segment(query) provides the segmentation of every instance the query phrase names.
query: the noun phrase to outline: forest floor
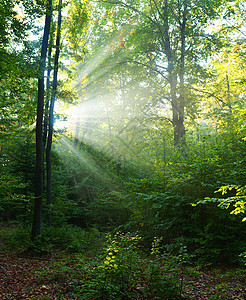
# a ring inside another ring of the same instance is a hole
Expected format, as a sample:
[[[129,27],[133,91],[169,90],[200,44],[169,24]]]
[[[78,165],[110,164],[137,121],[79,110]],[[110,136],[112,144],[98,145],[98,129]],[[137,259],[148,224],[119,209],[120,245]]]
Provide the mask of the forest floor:
[[[0,249],[2,249],[0,253],[0,300],[38,299],[43,300],[68,299],[84,299],[74,293],[74,281],[73,270],[76,270],[75,261],[72,255],[68,256],[57,252],[40,256],[31,256],[27,254],[21,254],[5,246],[3,236],[0,236]],[[198,269],[189,267],[184,273],[183,280],[183,296],[187,299],[227,299],[242,300],[246,299],[246,273],[244,269],[234,268],[229,269],[223,268]],[[145,299],[140,296],[133,299]]]

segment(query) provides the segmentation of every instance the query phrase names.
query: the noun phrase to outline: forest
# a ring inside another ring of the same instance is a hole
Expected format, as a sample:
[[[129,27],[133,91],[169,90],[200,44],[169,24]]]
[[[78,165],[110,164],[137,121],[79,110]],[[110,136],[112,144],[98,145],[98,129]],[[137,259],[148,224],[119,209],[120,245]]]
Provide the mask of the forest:
[[[243,0],[13,0],[0,0],[0,299],[54,300],[71,299],[159,299],[164,300],[187,299],[246,299],[246,67],[246,4]]]

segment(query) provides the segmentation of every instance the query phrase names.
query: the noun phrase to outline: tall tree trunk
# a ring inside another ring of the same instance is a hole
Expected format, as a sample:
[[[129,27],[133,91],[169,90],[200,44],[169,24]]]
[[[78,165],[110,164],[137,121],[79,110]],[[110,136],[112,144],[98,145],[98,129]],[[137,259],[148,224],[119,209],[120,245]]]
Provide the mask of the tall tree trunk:
[[[179,73],[177,67],[177,61],[175,65],[175,58],[172,51],[169,32],[168,5],[169,5],[167,0],[164,0],[163,15],[162,15],[164,23],[163,29],[161,29],[162,35],[162,41],[164,46],[166,58],[167,58],[168,64],[167,70],[168,74],[168,79],[170,86],[170,98],[172,109],[172,117],[174,146],[179,146],[186,143],[185,142],[184,112],[185,103],[184,102],[185,98],[184,87],[184,73],[185,51],[185,30],[186,22],[187,4],[184,0],[184,9],[182,17],[182,23],[180,20],[180,35],[181,45],[180,64]],[[180,90],[177,89],[178,83],[177,78],[179,74],[180,82]],[[179,96],[177,95],[179,91]]]
[[[162,30],[164,49],[165,49],[165,53],[168,63],[167,71],[168,73],[168,79],[170,86],[170,97],[172,109],[172,120],[174,136],[173,137],[174,141],[174,145],[177,146],[180,144],[181,135],[181,124],[183,124],[182,111],[184,111],[184,108],[180,107],[180,102],[177,96],[177,70],[175,70],[174,59],[171,46],[170,39],[169,29],[168,8],[168,1],[166,0],[164,2],[164,15],[163,13],[164,26]]]
[[[44,101],[44,76],[45,64],[47,53],[48,43],[50,28],[52,12],[52,0],[49,0],[47,9],[46,14],[44,31],[42,43],[40,62],[40,72],[38,80],[38,101],[37,106],[36,129],[36,175],[35,194],[34,211],[33,216],[32,233],[31,235],[33,239],[41,234],[41,224],[42,208],[43,186],[43,166],[44,158],[43,135],[43,123]]]
[[[177,78],[173,76],[169,76],[170,78],[170,92],[172,111],[172,116],[173,132],[174,146],[175,146],[179,145],[180,139],[180,120],[179,105],[177,97]]]
[[[185,73],[185,32],[186,24],[187,4],[185,0],[184,3],[184,8],[182,16],[182,21],[179,22],[181,46],[180,62],[179,75],[180,87],[178,100],[177,107],[177,112],[178,116],[176,122],[177,122],[174,126],[174,145],[177,146],[184,146],[185,144],[185,132],[184,119],[185,97],[184,75]]]
[[[80,117],[77,117],[76,120],[75,128],[74,141],[74,147],[77,148],[79,141],[80,125]]]
[[[44,126],[43,138],[44,148],[46,147],[48,131],[48,122],[49,114],[50,98],[51,94],[50,93],[50,83],[51,67],[52,49],[52,38],[50,38],[50,43],[48,53],[48,67],[47,71],[46,90],[46,100],[44,118]]]
[[[46,156],[47,178],[47,197],[48,217],[48,221],[51,226],[52,219],[51,217],[52,215],[52,174],[51,153],[52,139],[53,135],[54,119],[54,107],[57,89],[58,65],[60,49],[61,24],[61,20],[62,18],[61,14],[62,6],[62,0],[59,0],[59,5],[58,20],[57,27],[56,48],[55,56],[54,71],[53,83],[52,90],[52,94],[50,103],[49,118],[49,127],[47,145],[46,152]]]

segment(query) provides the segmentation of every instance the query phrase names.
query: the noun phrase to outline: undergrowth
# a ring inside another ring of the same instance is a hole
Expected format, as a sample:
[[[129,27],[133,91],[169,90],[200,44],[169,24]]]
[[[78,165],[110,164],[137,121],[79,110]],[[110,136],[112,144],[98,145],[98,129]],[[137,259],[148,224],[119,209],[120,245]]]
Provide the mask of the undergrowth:
[[[57,249],[64,250],[71,252],[76,252],[89,249],[95,245],[95,241],[100,241],[101,235],[96,229],[92,228],[85,230],[75,226],[65,224],[59,227],[44,226],[42,230],[42,234],[38,237],[32,240],[30,234],[31,230],[29,226],[20,225],[11,232],[6,239],[8,245],[13,249],[20,251],[27,251],[31,253],[38,253],[49,252],[53,249]]]
[[[5,238],[9,247],[19,252],[23,251],[30,254],[54,253],[50,257],[50,267],[45,269],[41,268],[34,270],[34,275],[37,281],[58,282],[68,281],[74,296],[80,299],[175,299],[182,299],[187,276],[198,276],[202,273],[198,267],[192,267],[191,261],[192,257],[188,252],[186,246],[181,243],[167,247],[162,242],[162,237],[155,236],[149,249],[139,234],[128,232],[118,232],[103,234],[94,229],[86,230],[66,224],[59,228],[43,227],[43,233],[38,240],[30,241],[30,228],[22,226],[5,231]],[[223,285],[216,285],[216,295],[221,298],[209,298],[212,299],[222,299],[226,293]],[[227,272],[224,276],[231,276]],[[218,271],[218,277],[222,273]],[[245,273],[239,275],[243,277]]]

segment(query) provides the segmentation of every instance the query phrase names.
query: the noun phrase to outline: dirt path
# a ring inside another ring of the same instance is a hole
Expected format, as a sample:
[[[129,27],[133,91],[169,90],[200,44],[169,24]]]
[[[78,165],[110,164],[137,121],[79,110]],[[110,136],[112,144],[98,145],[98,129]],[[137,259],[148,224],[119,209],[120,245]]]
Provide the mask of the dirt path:
[[[246,300],[246,273],[238,275],[232,273],[235,270],[229,270],[225,271],[214,269],[215,270],[201,272],[198,276],[187,276],[184,280],[184,291],[186,296],[189,296],[190,299],[210,299],[212,300],[223,299]]]
[[[72,289],[71,284],[68,279],[56,277],[50,278],[49,273],[52,267],[52,262],[49,257],[37,258],[19,257],[15,255],[10,255],[6,253],[2,253],[0,256],[0,299],[3,300],[7,299],[11,300],[32,299],[37,299],[42,296],[50,297],[46,299],[78,299],[72,296]]]

